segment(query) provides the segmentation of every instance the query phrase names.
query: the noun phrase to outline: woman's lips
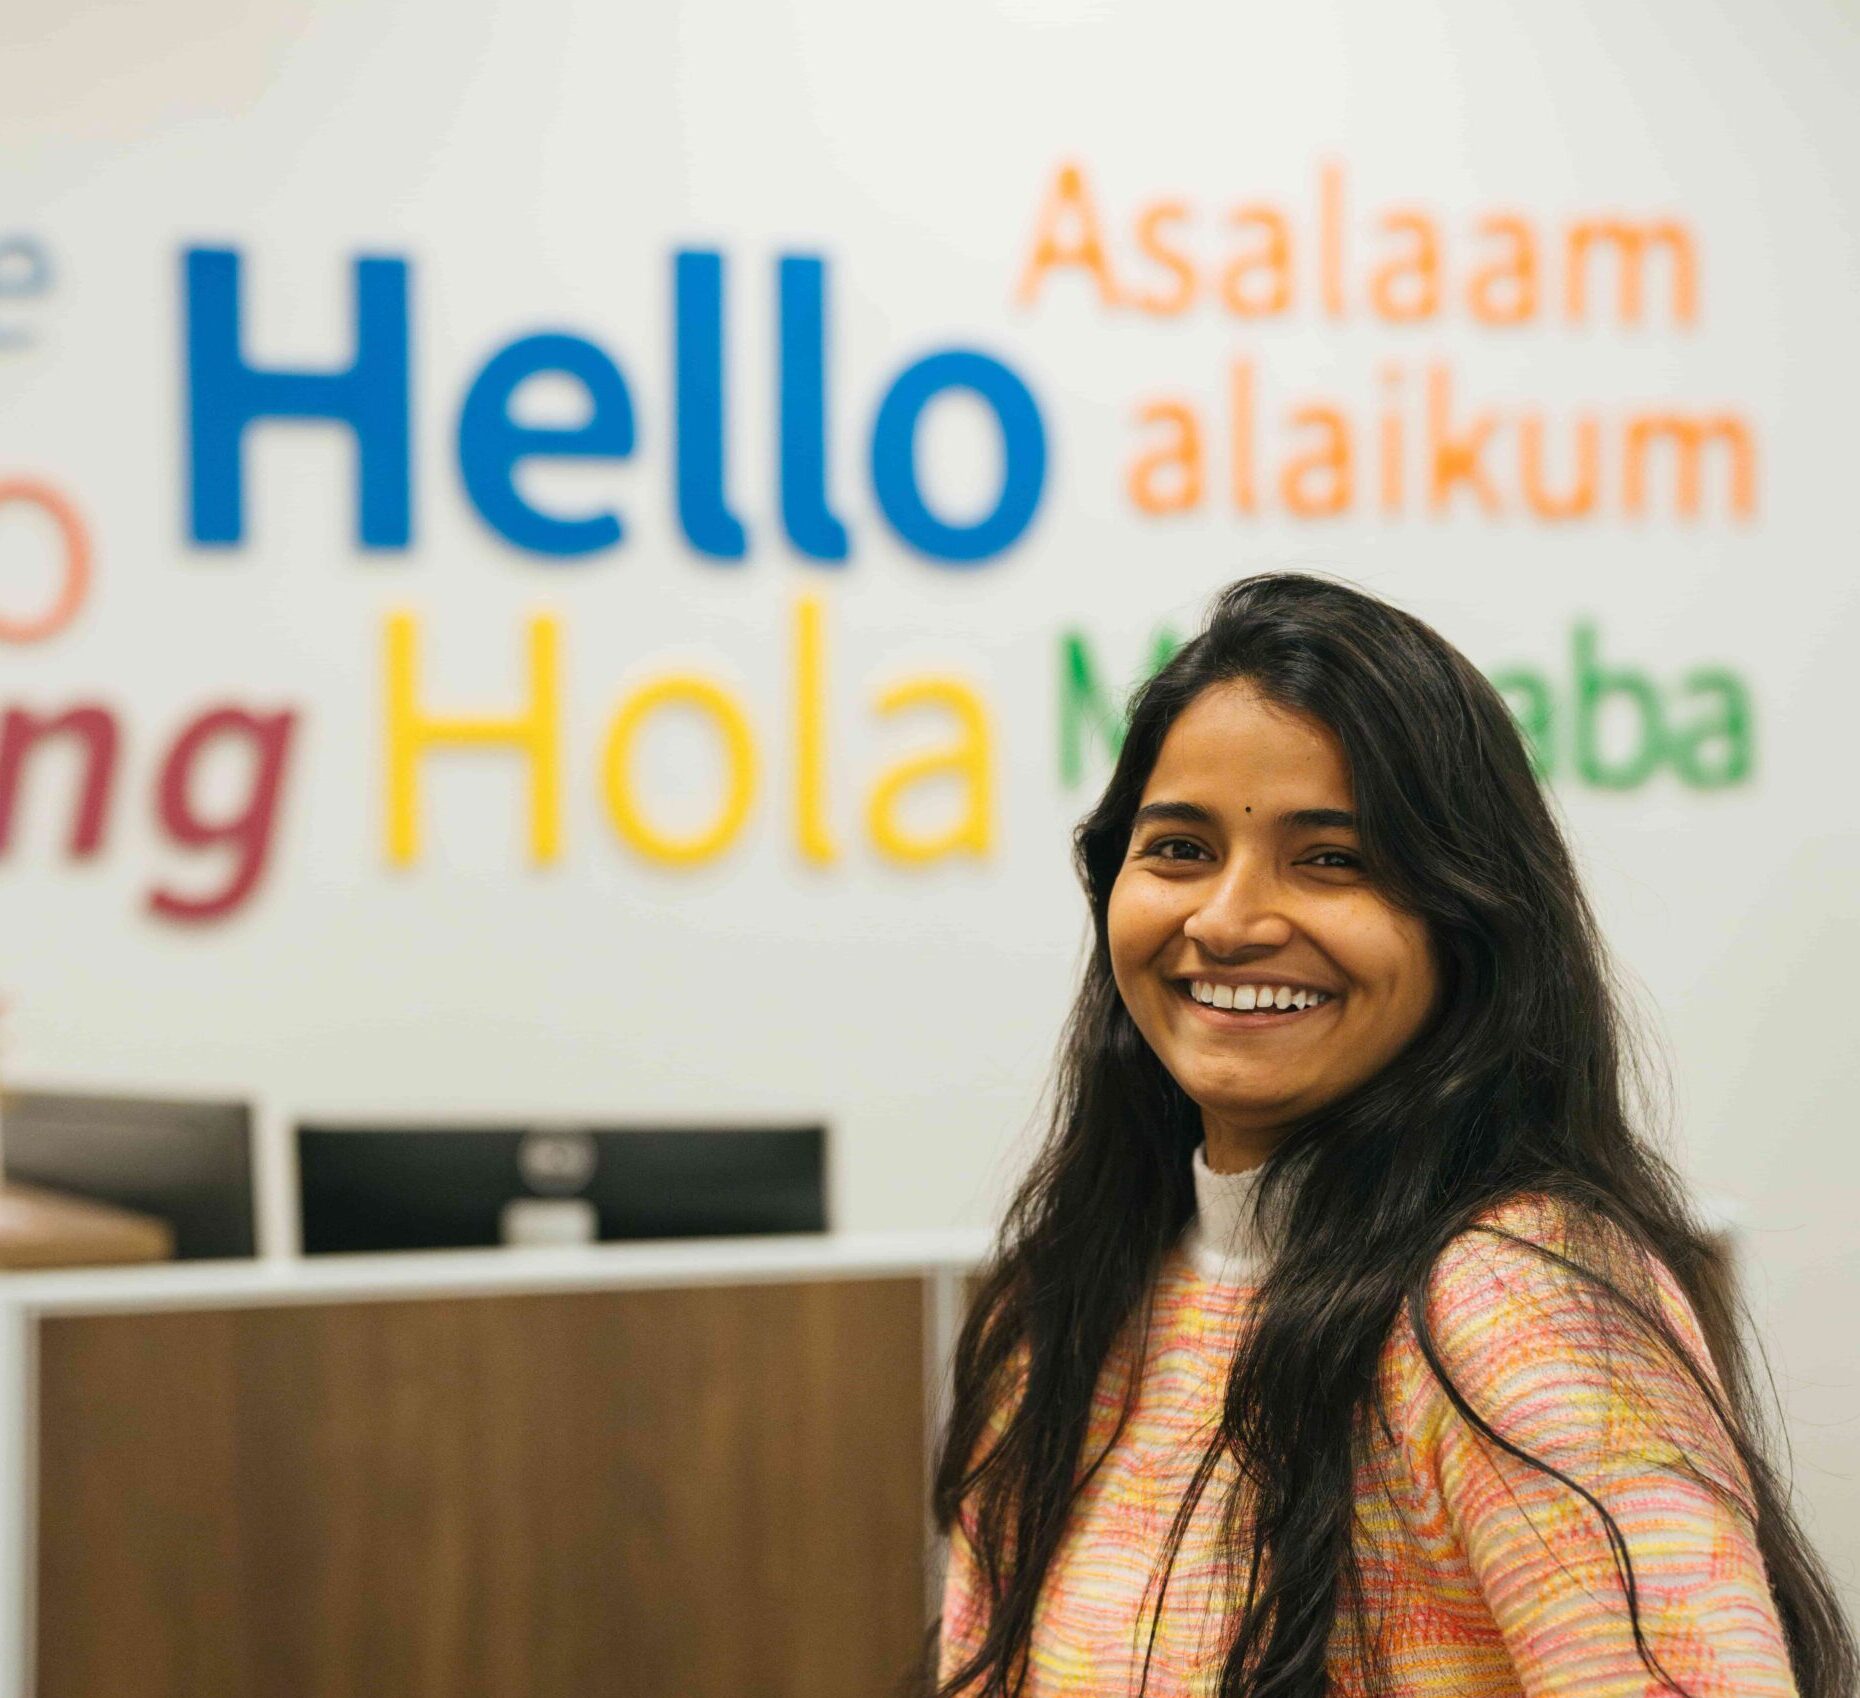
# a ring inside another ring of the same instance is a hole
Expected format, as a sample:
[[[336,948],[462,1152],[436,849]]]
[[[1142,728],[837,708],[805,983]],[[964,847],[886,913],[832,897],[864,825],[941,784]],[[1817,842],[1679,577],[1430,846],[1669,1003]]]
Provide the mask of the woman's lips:
[[[1172,988],[1192,1013],[1218,1029],[1231,1030],[1262,1030],[1282,1026],[1290,1027],[1336,1008],[1343,1000],[1334,994],[1323,1002],[1300,1009],[1270,1010],[1265,1011],[1221,1009],[1201,1003],[1194,998],[1186,981],[1175,981]]]

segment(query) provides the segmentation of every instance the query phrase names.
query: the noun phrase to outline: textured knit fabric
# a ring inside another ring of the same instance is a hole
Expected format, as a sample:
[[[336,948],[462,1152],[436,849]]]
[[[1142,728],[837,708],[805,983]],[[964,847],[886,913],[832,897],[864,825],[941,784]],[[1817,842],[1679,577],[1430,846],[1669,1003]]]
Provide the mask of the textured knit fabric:
[[[1469,1401],[1500,1433],[1578,1482],[1609,1509],[1627,1540],[1646,1638],[1661,1663],[1696,1698],[1767,1698],[1796,1691],[1747,1509],[1749,1484],[1709,1405],[1682,1367],[1583,1296],[1580,1284],[1527,1247],[1475,1229],[1447,1247],[1430,1282],[1429,1318],[1443,1361]],[[1578,1494],[1484,1441],[1446,1399],[1404,1316],[1385,1349],[1380,1380],[1394,1438],[1377,1431],[1358,1471],[1357,1549],[1383,1674],[1393,1698],[1630,1698],[1669,1691],[1640,1660],[1603,1523]],[[1250,1175],[1212,1175],[1196,1153],[1197,1216],[1159,1273],[1135,1409],[1125,1430],[1075,1500],[1066,1536],[1043,1586],[1025,1698],[1108,1698],[1138,1692],[1148,1647],[1150,1698],[1186,1698],[1216,1691],[1236,1583],[1217,1557],[1218,1520],[1237,1471],[1224,1453],[1190,1522],[1149,1634],[1167,1533],[1217,1423],[1225,1378],[1244,1326],[1264,1248],[1247,1233]],[[946,1679],[978,1642],[984,1609],[964,1524],[952,1534],[940,1664]],[[1134,1346],[1126,1341],[1104,1367],[1086,1454],[1095,1457],[1113,1434]],[[1540,1199],[1522,1199],[1495,1213],[1491,1223],[1553,1248],[1561,1243],[1556,1211]],[[1695,1318],[1669,1271],[1651,1267],[1667,1315],[1708,1379],[1714,1372]],[[1334,1690],[1345,1698],[1365,1691],[1363,1664],[1352,1635],[1340,1626],[1329,1659]]]

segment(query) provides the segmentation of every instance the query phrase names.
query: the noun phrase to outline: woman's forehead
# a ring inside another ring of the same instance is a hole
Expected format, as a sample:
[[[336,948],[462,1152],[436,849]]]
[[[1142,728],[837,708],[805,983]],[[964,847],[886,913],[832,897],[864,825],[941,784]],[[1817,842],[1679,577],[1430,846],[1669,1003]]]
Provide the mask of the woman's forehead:
[[[1178,715],[1165,737],[1144,792],[1145,801],[1170,791],[1193,789],[1192,799],[1206,803],[1230,800],[1241,791],[1256,791],[1275,805],[1351,805],[1352,789],[1346,757],[1336,734],[1314,716],[1268,701],[1244,681],[1208,688]]]

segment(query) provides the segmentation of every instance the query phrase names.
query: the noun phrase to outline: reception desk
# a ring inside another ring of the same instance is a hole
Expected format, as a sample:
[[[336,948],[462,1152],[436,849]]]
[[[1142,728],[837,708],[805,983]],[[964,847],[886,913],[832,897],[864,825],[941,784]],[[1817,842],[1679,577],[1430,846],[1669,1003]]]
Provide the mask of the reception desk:
[[[919,1654],[936,1584],[925,1502],[929,1448],[965,1277],[984,1251],[979,1234],[797,1237],[219,1263],[0,1277],[0,1698],[585,1698],[600,1692],[639,1698],[887,1698]]]

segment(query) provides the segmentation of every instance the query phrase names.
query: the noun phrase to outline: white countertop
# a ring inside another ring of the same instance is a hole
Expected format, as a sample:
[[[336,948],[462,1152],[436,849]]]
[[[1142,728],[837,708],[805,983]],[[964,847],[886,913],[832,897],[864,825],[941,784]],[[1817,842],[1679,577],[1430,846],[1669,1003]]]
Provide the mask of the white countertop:
[[[986,1255],[990,1237],[983,1231],[842,1233],[623,1242],[553,1248],[496,1248],[204,1261],[38,1272],[0,1273],[0,1305],[35,1314],[77,1314],[443,1296],[904,1276],[977,1266]]]

